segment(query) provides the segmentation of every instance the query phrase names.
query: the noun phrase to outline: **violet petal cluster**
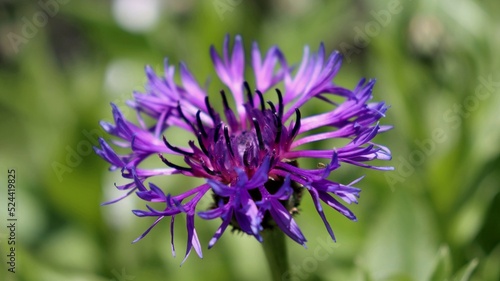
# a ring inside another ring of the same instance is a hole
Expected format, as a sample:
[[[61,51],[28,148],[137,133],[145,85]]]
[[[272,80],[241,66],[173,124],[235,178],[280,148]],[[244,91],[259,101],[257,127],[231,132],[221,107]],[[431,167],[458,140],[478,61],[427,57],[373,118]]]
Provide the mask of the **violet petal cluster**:
[[[392,127],[379,125],[379,120],[389,108],[382,102],[371,102],[375,81],[362,79],[352,91],[332,82],[341,66],[341,55],[337,52],[326,55],[323,43],[315,53],[305,47],[302,61],[297,65],[289,65],[279,48],[273,46],[264,54],[254,42],[250,54],[250,68],[245,63],[245,54],[241,36],[236,36],[231,50],[230,37],[226,36],[221,54],[212,46],[209,51],[217,76],[227,88],[220,91],[223,108],[219,113],[211,104],[207,90],[197,82],[185,64],[180,64],[180,84],[175,82],[175,68],[165,59],[165,75],[156,75],[151,67],[146,67],[147,83],[144,92],[133,92],[133,99],[128,104],[136,114],[135,122],[128,121],[118,107],[112,104],[113,123],[100,122],[105,131],[114,137],[110,142],[100,139],[100,147],[95,148],[96,153],[111,164],[111,170],[119,170],[129,183],[116,187],[124,192],[124,196],[107,203],[113,203],[133,193],[148,203],[145,210],[132,210],[138,217],[153,217],[156,221],[136,241],[140,240],[163,219],[170,217],[173,255],[175,255],[173,236],[174,221],[177,215],[185,215],[188,239],[184,261],[193,248],[201,258],[202,252],[195,226],[195,215],[206,220],[220,219],[221,223],[208,245],[210,249],[223,234],[229,225],[262,241],[261,232],[268,228],[277,228],[298,243],[304,245],[306,239],[294,218],[304,191],[308,192],[331,237],[335,238],[322,207],[329,206],[355,222],[356,216],[341,203],[356,203],[361,189],[354,186],[361,178],[347,185],[330,180],[329,175],[344,163],[372,169],[389,170],[393,168],[366,164],[372,160],[391,160],[390,150],[373,142],[374,136]],[[152,182],[152,178],[176,174],[206,179],[205,183],[174,195],[169,192],[169,187],[160,188]],[[309,101],[316,98],[330,105],[332,110],[312,116],[302,116],[300,108]],[[180,128],[193,137],[183,146],[176,146],[164,135],[170,128]],[[304,144],[345,138],[347,144],[341,147],[326,149],[301,149]],[[303,168],[298,165],[301,158],[316,158],[319,162],[330,161],[312,169]],[[205,195],[212,195],[214,203],[203,210],[197,205]],[[155,159],[159,167],[152,169],[142,164],[147,159]],[[251,71],[255,85],[250,86],[244,74]],[[170,156],[181,156],[185,163],[173,163]],[[161,203],[161,209],[153,208],[153,203]],[[232,96],[233,106],[229,103],[228,94]],[[120,155],[115,148],[127,152]]]

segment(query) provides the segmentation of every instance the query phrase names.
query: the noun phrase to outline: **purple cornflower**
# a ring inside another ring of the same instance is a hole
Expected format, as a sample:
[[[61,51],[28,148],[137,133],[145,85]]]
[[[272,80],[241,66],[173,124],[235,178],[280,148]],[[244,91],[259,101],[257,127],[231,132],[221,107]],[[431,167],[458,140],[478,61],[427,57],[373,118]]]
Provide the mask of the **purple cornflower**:
[[[383,102],[370,102],[375,81],[362,79],[352,91],[332,82],[341,65],[341,55],[335,51],[326,58],[323,44],[316,53],[310,54],[309,48],[305,47],[302,60],[298,67],[290,67],[278,47],[271,47],[263,58],[257,43],[253,43],[251,53],[251,67],[254,75],[255,91],[245,80],[245,56],[241,37],[237,35],[231,53],[229,36],[226,36],[221,56],[212,45],[210,53],[217,75],[227,87],[235,102],[235,112],[231,108],[224,89],[220,91],[223,104],[223,118],[211,105],[207,91],[201,87],[184,64],[180,64],[180,84],[174,82],[175,68],[165,61],[165,76],[158,77],[149,66],[145,68],[148,81],[145,93],[135,92],[129,105],[137,114],[137,123],[126,120],[118,108],[112,104],[114,123],[101,122],[104,131],[119,138],[112,141],[114,145],[126,149],[129,153],[119,154],[102,138],[96,153],[111,164],[111,170],[120,169],[124,178],[130,179],[130,183],[116,187],[127,192],[124,196],[106,204],[113,203],[135,192],[143,201],[164,203],[164,208],[157,210],[148,205],[146,210],[132,210],[138,217],[156,217],[154,224],[133,242],[140,240],[164,218],[170,217],[173,255],[175,255],[173,236],[174,218],[181,213],[186,216],[188,240],[184,261],[193,247],[201,258],[202,253],[194,222],[196,214],[205,220],[218,219],[222,221],[208,245],[210,249],[221,236],[229,225],[262,241],[261,230],[277,227],[297,243],[304,245],[306,240],[294,218],[304,191],[308,192],[331,237],[336,240],[323,211],[323,204],[327,205],[355,222],[356,216],[338,201],[338,198],[348,204],[357,202],[360,190],[353,186],[360,178],[349,184],[341,184],[328,179],[330,173],[338,168],[342,162],[372,169],[388,170],[393,168],[372,166],[364,163],[373,159],[389,160],[392,156],[387,148],[371,141],[380,132],[388,130],[391,126],[380,126],[378,122],[388,108]],[[174,174],[207,179],[205,183],[173,196],[151,182],[146,186],[144,182],[151,177]],[[301,116],[300,107],[315,97],[331,105],[332,109],[324,113],[307,117]],[[181,128],[192,134],[192,140],[183,147],[174,146],[163,134],[172,127]],[[301,145],[321,141],[327,141],[334,138],[348,139],[348,143],[342,147],[323,150],[300,149]],[[330,164],[320,164],[314,169],[304,169],[298,163],[300,158],[328,159]],[[207,194],[212,194],[213,204],[204,210],[196,209],[200,199]],[[163,167],[156,169],[145,168],[141,163],[148,158],[157,159],[157,164],[164,163]],[[172,155],[182,156],[185,163],[176,165],[168,159]],[[154,119],[154,126],[147,126],[143,116]],[[266,96],[275,95],[277,102],[264,101]],[[280,82],[281,89],[271,89]]]

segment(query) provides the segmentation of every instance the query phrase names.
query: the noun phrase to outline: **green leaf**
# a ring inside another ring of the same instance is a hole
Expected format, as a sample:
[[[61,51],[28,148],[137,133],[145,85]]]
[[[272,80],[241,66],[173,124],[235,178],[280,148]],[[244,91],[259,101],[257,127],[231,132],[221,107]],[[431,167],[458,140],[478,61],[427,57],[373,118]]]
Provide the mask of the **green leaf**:
[[[473,259],[471,262],[461,269],[455,275],[453,279],[453,281],[469,281],[472,274],[475,269],[479,263],[477,259]]]
[[[421,200],[407,189],[399,189],[392,197],[388,198],[387,202],[381,202],[384,208],[378,215],[368,233],[362,259],[363,266],[366,266],[372,277],[376,280],[385,280],[384,278],[398,274],[403,273],[411,277],[416,280],[423,280],[431,274],[434,259],[436,255],[437,250],[435,229],[433,227],[433,218],[427,205]]]
[[[429,280],[432,281],[439,281],[448,280],[451,274],[452,267],[452,263],[450,255],[450,251],[448,246],[442,246],[439,250],[438,257],[433,271]]]
[[[490,162],[483,167],[484,172],[480,173],[475,176],[475,184],[470,184],[469,191],[454,215],[450,222],[450,236],[453,244],[461,246],[466,245],[474,239],[482,228],[489,209],[493,200],[498,192],[498,190],[494,188],[496,183],[498,182],[498,178],[496,170],[491,170],[495,162]]]
[[[414,279],[409,276],[405,274],[399,273],[401,274],[396,274],[384,280],[385,281],[415,281],[415,279]]]
[[[476,280],[487,281],[495,281],[500,280],[500,267],[498,266],[500,263],[500,244],[497,245],[490,254],[481,264],[478,274],[475,275]],[[479,277],[476,275],[480,275]]]

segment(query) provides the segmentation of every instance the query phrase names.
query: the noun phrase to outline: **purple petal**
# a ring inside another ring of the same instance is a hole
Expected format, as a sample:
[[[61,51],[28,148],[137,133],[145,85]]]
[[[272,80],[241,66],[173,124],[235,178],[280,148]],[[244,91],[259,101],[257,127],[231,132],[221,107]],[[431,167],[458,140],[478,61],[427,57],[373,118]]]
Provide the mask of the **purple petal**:
[[[261,186],[267,182],[268,180],[268,175],[270,164],[270,160],[269,156],[266,156],[258,170],[255,173],[251,180],[245,185],[247,189],[252,189]]]
[[[208,247],[208,249],[212,248],[222,235],[229,224],[231,220],[232,212],[229,217],[223,220],[222,224],[219,227],[210,241]]]
[[[153,224],[141,235],[132,242],[133,243],[135,243],[139,241],[143,238],[164,218],[163,216],[158,218],[157,218]]]
[[[356,216],[347,208],[341,204],[334,198],[325,192],[320,191],[319,194],[319,198],[324,202],[337,211],[345,216],[351,220],[356,221],[357,221]]]
[[[271,207],[269,211],[274,220],[280,228],[287,235],[299,244],[304,245],[307,240],[306,240],[298,226],[295,221],[289,213],[282,205],[279,201],[275,200],[271,200]]]
[[[207,182],[215,193],[220,196],[224,197],[228,197],[232,195],[236,192],[234,188],[227,187],[227,186],[215,180],[209,179]]]

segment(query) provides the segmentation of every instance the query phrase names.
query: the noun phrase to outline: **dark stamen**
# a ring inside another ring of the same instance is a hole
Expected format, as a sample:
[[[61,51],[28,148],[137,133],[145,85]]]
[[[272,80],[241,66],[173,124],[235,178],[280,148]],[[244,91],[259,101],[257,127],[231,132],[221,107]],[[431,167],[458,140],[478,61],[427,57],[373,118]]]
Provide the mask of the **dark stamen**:
[[[282,94],[280,90],[276,88],[275,90],[276,90],[278,97],[278,114],[279,112],[278,116],[280,119],[282,118],[284,109],[283,103],[283,99]]]
[[[210,175],[215,175],[216,173],[208,168],[205,164],[204,162],[201,163],[203,170],[204,168],[204,171],[208,173]]]
[[[230,152],[232,156],[234,156],[234,152],[232,148],[229,134],[228,128],[226,125],[224,128],[224,135],[227,147]]]
[[[187,164],[188,163],[192,167],[196,165],[197,167],[198,165],[201,166],[204,170],[204,171],[211,175],[215,175],[218,173],[220,174],[220,172],[219,172],[214,171],[209,168],[208,167],[203,159],[198,159],[198,161],[194,162],[190,159],[189,158],[185,158]]]
[[[254,103],[251,91],[249,85],[247,81],[245,81],[244,84],[245,89],[246,89],[248,101],[251,105],[253,107],[254,107]]]
[[[258,90],[256,90],[257,95],[259,96],[260,102],[261,111],[264,111],[265,109],[265,104],[264,99],[262,94],[263,93]]]
[[[174,168],[181,171],[186,171],[190,172],[193,170],[190,168],[179,166],[177,165],[172,163],[165,158],[160,154],[157,155],[161,158],[161,159],[163,163],[172,168]]]
[[[273,113],[276,113],[276,109],[274,105],[271,101],[267,101],[267,103],[270,107]]]
[[[296,117],[296,122],[293,128],[291,133],[291,137],[294,138],[298,132],[300,128],[301,124],[301,114],[299,109],[297,108],[295,109]]]
[[[229,106],[227,98],[224,90],[221,90],[220,93],[222,97],[223,101],[224,108],[225,110],[229,109]]]
[[[275,140],[275,144],[278,144],[280,141],[282,131],[282,127],[283,128],[281,119],[274,113],[275,121],[275,125],[277,128],[277,132]]]
[[[201,118],[201,110],[198,110],[198,111],[196,115],[197,122],[198,128],[203,136],[206,137],[207,137],[207,133],[206,132],[203,124]]]
[[[258,123],[256,118],[252,118],[253,123],[255,128],[258,139],[259,144],[259,148],[260,150],[264,150],[265,147],[259,124]]]
[[[202,136],[202,134],[200,133],[198,133],[198,137],[197,135],[199,145],[201,150],[202,150],[204,154],[208,156],[208,151],[203,143]]]
[[[219,133],[222,126],[222,123],[219,123],[216,127],[215,129],[213,139],[215,144],[219,139]]]
[[[248,150],[245,150],[243,156],[243,160],[245,167],[249,167],[250,165],[249,154]]]
[[[170,144],[165,137],[164,135],[163,137],[163,141],[166,146],[171,150],[175,152],[179,153],[186,156],[193,156],[194,154],[195,153],[185,151],[177,147]]]
[[[209,100],[209,99],[208,95],[205,99],[205,104],[208,112],[213,122],[216,123],[217,120],[216,119],[213,108],[211,106]]]
[[[196,132],[196,129],[194,125],[187,119],[182,110],[180,103],[178,103],[177,108],[180,115],[183,120],[192,128],[193,132]]]

